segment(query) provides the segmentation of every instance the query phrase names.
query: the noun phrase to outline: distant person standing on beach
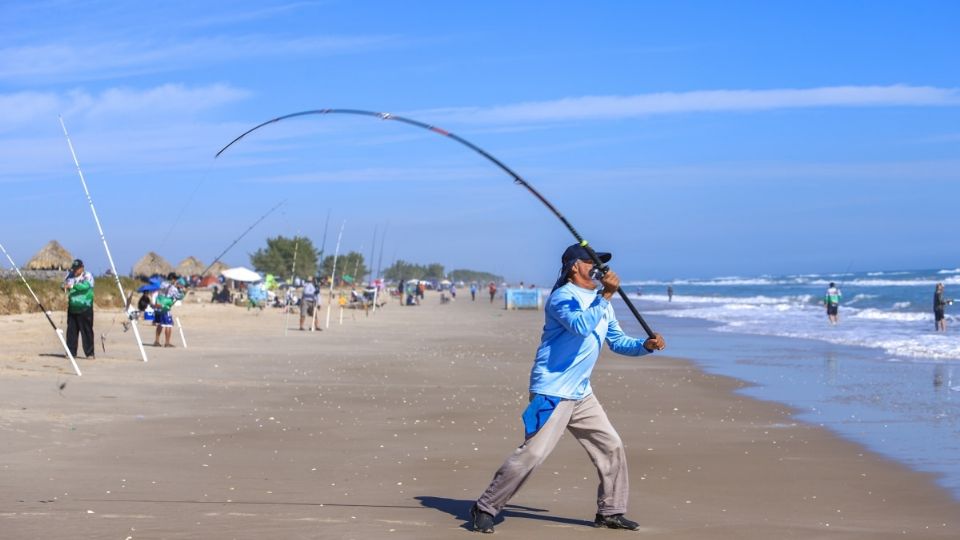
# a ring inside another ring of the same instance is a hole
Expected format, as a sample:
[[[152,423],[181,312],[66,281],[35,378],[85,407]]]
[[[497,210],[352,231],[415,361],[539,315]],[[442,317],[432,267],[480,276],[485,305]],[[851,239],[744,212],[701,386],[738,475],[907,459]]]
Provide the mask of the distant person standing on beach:
[[[476,282],[472,282],[470,286],[471,301],[475,301],[476,299],[476,295],[478,291],[478,285]]]
[[[86,359],[95,359],[94,330],[94,279],[91,273],[85,271],[84,264],[81,259],[75,259],[72,263],[70,270],[65,279],[63,286],[68,295],[67,326],[66,338],[67,346],[72,356],[77,357],[78,337],[82,338],[83,349]]]
[[[944,286],[941,282],[936,284],[933,306],[935,318],[935,330],[939,332],[946,332],[945,306],[953,304],[953,299],[944,299]]]
[[[674,293],[672,286],[668,285],[667,288],[668,302],[672,302],[673,293]]]
[[[403,306],[404,304],[405,283],[403,279],[402,278],[399,282],[397,290],[399,294],[400,300],[400,305]]]
[[[488,289],[490,298],[490,303],[493,303],[497,292],[497,286],[494,281],[490,281],[488,285]]]
[[[826,307],[827,315],[829,320],[832,325],[836,325],[838,322],[838,312],[839,302],[842,296],[840,289],[836,286],[834,282],[830,282],[823,301]]]
[[[659,334],[645,341],[624,335],[616,318],[610,299],[620,286],[620,278],[611,270],[599,278],[599,285],[594,279],[594,264],[585,248],[576,243],[563,252],[560,276],[545,305],[545,325],[530,376],[530,403],[523,414],[525,441],[507,459],[496,473],[492,481],[471,509],[472,530],[488,533],[494,532],[494,518],[552,451],[565,431],[569,431],[586,450],[600,475],[597,500],[598,508],[594,522],[596,527],[636,530],[639,524],[625,517],[629,492],[626,455],[623,443],[591,389],[590,376],[605,340],[612,352],[628,356],[639,356],[665,348],[664,340]],[[607,262],[612,256],[608,253],[597,253],[601,261]]]
[[[163,333],[165,341],[163,347],[171,348],[175,346],[171,343],[172,329],[174,324],[174,320],[170,312],[173,306],[182,296],[180,291],[177,286],[177,275],[174,273],[170,273],[162,284],[156,299],[154,318],[154,324],[156,328],[155,341],[152,346],[161,347],[160,341],[161,333]]]
[[[315,277],[311,275],[304,284],[301,296],[300,308],[299,331],[305,331],[304,322],[307,317],[311,317],[311,323],[317,331],[322,330],[318,324],[314,324],[315,320],[314,313],[317,308],[318,293],[318,289],[315,283]]]

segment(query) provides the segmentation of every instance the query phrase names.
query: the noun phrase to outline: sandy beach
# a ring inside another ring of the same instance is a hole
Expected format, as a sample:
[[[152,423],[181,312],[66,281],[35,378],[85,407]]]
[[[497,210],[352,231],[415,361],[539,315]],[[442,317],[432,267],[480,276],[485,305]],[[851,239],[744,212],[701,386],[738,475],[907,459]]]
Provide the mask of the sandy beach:
[[[96,361],[79,360],[84,376],[75,377],[44,317],[36,313],[0,317],[4,353],[0,357],[0,479],[0,536],[6,539],[109,538],[389,538],[438,539],[467,537],[467,511],[505,457],[522,441],[520,414],[527,399],[527,377],[542,323],[543,312],[502,310],[502,304],[465,298],[443,305],[430,293],[421,307],[400,307],[396,301],[372,315],[348,311],[341,326],[334,311],[331,327],[323,332],[298,332],[296,315],[290,315],[288,336],[283,313],[188,301],[174,312],[184,324],[188,348],[147,348],[149,363],[141,362],[134,341],[109,310],[97,311],[97,335],[105,334],[106,353],[98,345]],[[631,517],[643,525],[637,533],[593,529],[597,477],[584,451],[568,436],[522,489],[497,527],[497,537],[550,539],[631,536],[678,539],[957,538],[960,534],[960,504],[929,477],[876,455],[825,430],[795,421],[787,408],[737,395],[738,381],[705,374],[688,361],[659,354],[637,359],[620,357],[605,351],[594,373],[593,387],[627,446],[631,480]],[[143,325],[143,340],[151,343],[154,329]]]

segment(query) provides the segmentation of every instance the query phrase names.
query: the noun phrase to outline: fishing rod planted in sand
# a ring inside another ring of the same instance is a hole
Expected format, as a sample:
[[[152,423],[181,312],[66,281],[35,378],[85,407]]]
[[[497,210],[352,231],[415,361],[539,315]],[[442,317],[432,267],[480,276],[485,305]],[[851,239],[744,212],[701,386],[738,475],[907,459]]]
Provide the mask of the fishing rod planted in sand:
[[[121,297],[124,301],[124,309],[125,313],[129,314],[129,298],[124,291],[123,287],[108,245],[107,241],[81,168],[73,145],[64,122],[62,116],[58,117],[76,167],[84,191],[108,259],[110,266],[112,272]],[[134,331],[134,335],[143,361],[148,362],[137,325],[132,325]]]
[[[77,364],[66,343],[62,330],[58,328],[26,279],[5,248],[0,243],[0,249],[6,257],[12,267],[16,272],[45,316],[57,335],[58,339],[63,347],[67,357],[70,361],[77,376],[82,376],[81,372]]]
[[[329,297],[326,315],[325,327],[329,329],[330,325],[331,306],[334,298],[334,286],[336,282],[336,268],[340,245],[346,220],[344,219],[342,222],[338,235],[333,262],[329,292]],[[315,310],[314,325],[316,320],[316,308]]]
[[[291,272],[291,279],[287,291],[285,291],[284,305],[286,314],[284,323],[285,327],[284,336],[288,335],[289,321],[290,310],[286,300],[288,291],[294,286],[294,282],[296,278],[296,265],[300,231],[297,231],[297,236],[296,236],[292,267]]]
[[[552,212],[572,234],[580,245],[586,250],[594,264],[601,273],[606,273],[610,267],[601,261],[594,250],[561,213],[541,194],[517,173],[486,151],[463,138],[441,128],[415,120],[387,113],[353,109],[318,109],[289,114],[266,121],[248,130],[233,140],[216,153],[215,159],[234,144],[249,134],[267,125],[291,118],[310,115],[345,114],[366,116],[399,122],[421,128],[454,140],[473,150],[489,160],[514,179],[514,182],[524,187]],[[640,314],[629,298],[625,291],[620,287],[617,292],[649,337],[653,338],[655,334]]]
[[[234,246],[248,233],[262,221],[287,201],[283,200],[272,208],[251,225],[212,261],[203,271],[200,275],[201,278]]]

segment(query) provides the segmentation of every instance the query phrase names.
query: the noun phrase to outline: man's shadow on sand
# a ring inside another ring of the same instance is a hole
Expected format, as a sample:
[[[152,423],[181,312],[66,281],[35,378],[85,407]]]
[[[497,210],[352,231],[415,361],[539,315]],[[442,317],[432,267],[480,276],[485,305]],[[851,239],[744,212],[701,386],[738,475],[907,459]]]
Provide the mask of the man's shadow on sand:
[[[472,520],[470,514],[470,510],[475,501],[428,496],[419,496],[414,498],[424,507],[438,510],[448,513],[456,519],[465,522],[461,527],[468,530],[472,530]],[[506,518],[521,518],[573,525],[594,527],[592,521],[559,517],[543,514],[549,510],[536,508],[507,504],[505,508],[495,519],[495,523],[499,524]]]

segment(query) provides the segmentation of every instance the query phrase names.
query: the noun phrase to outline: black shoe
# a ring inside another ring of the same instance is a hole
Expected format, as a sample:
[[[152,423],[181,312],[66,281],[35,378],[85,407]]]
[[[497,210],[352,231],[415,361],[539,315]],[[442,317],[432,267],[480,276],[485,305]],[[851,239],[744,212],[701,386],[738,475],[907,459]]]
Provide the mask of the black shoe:
[[[596,514],[594,525],[598,528],[620,529],[631,530],[635,530],[639,529],[639,523],[635,522],[624,517],[624,514],[617,514],[606,516]]]
[[[472,520],[472,527],[474,531],[478,531],[484,533],[494,533],[494,516],[479,509],[476,504],[471,508],[470,513]]]

